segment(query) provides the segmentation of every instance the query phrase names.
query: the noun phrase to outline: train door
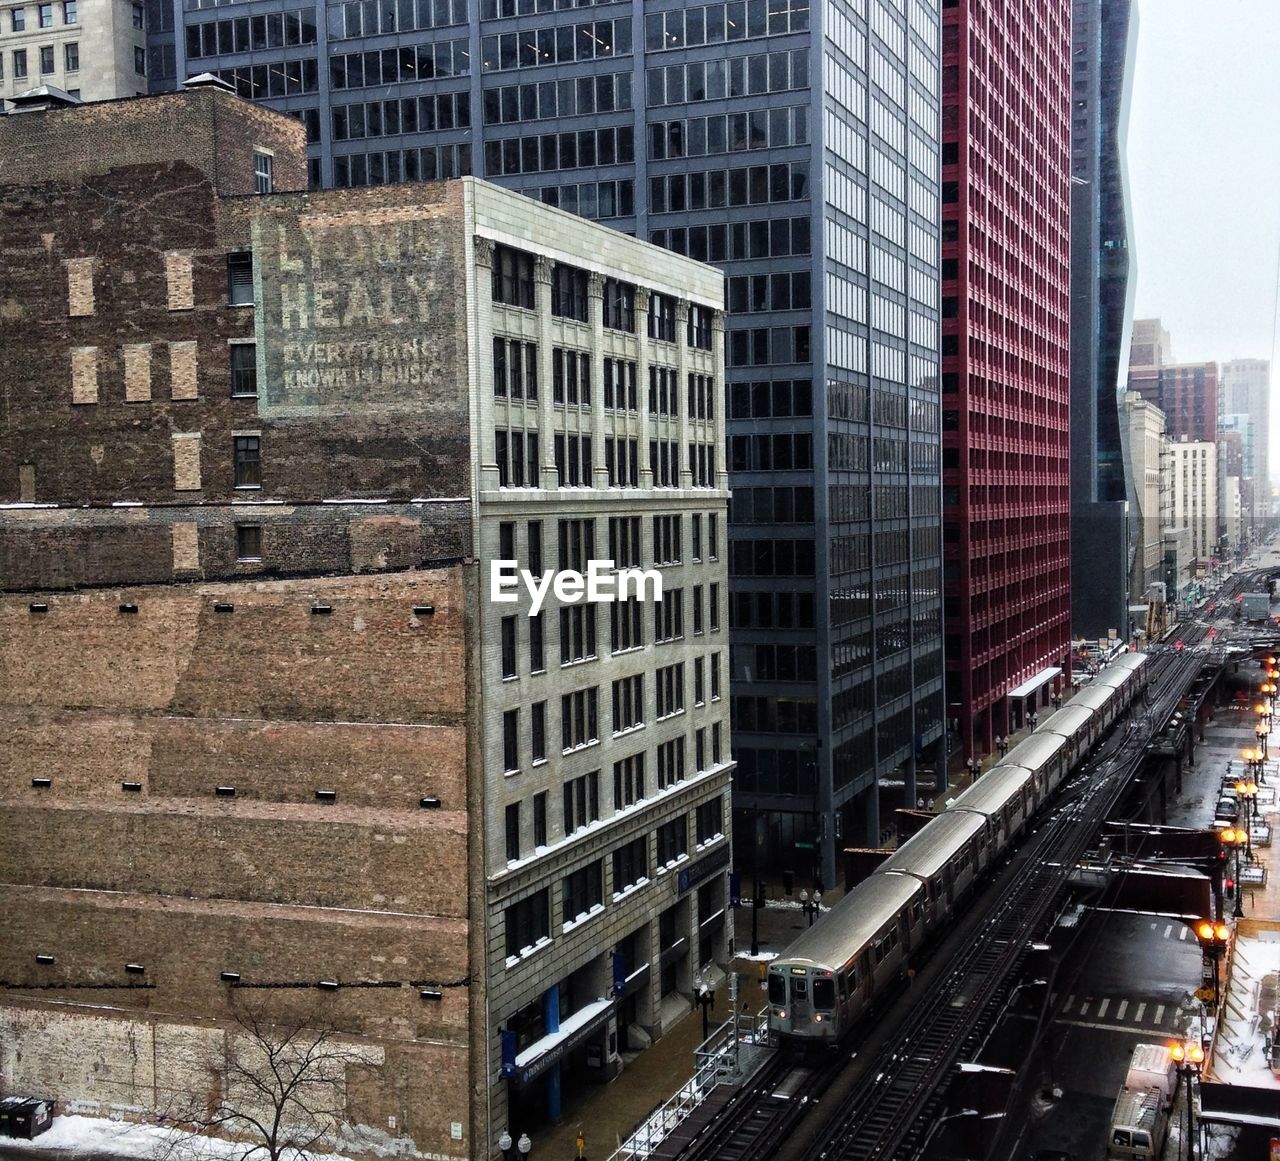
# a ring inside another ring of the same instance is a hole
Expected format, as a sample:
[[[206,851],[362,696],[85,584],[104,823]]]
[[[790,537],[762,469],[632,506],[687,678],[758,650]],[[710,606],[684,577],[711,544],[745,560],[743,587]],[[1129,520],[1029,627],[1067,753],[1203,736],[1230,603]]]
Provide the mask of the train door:
[[[788,983],[792,1027],[798,1029],[807,1028],[811,1022],[812,1004],[809,981],[806,970],[802,968],[793,968]]]

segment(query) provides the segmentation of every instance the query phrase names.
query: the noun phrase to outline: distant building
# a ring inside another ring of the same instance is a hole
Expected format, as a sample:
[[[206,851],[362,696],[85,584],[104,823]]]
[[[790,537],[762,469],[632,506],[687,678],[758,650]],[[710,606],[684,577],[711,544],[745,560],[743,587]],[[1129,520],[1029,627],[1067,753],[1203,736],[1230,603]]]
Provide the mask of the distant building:
[[[1192,441],[1181,439],[1171,441],[1169,445],[1172,492],[1172,519],[1174,526],[1189,529],[1194,576],[1206,575],[1209,571],[1219,543],[1219,512],[1217,450],[1216,444],[1210,441]]]
[[[1127,449],[1134,499],[1134,516],[1132,525],[1136,532],[1134,547],[1134,563],[1131,573],[1129,595],[1133,603],[1143,600],[1151,584],[1165,580],[1164,569],[1163,531],[1169,523],[1170,515],[1167,507],[1172,498],[1163,485],[1162,464],[1166,444],[1163,414],[1135,392],[1126,392],[1122,398],[1123,438]]]
[[[1128,636],[1128,593],[1135,535],[1130,508],[1138,502],[1126,473],[1120,399],[1126,375],[1127,341],[1133,298],[1124,149],[1136,43],[1137,13],[1127,0],[1074,0],[1072,6],[1071,155],[1071,605],[1073,630],[1078,637],[1100,638],[1111,629]]]
[[[1070,654],[1070,311],[1071,7],[1067,1],[1016,0],[996,6],[963,0],[943,6],[942,255],[942,442],[947,713],[957,728],[965,757],[991,751],[994,738],[1019,727],[1025,709],[1044,703],[1064,682]]]
[[[144,4],[127,0],[38,0],[0,8],[0,104],[39,86],[52,86],[82,101],[91,102],[138,95],[147,92],[146,23]]]
[[[1251,502],[1247,515],[1259,518],[1269,517],[1271,488],[1270,449],[1271,380],[1269,360],[1260,359],[1237,359],[1223,362],[1220,367],[1219,406],[1220,422],[1225,426],[1231,424],[1244,438],[1242,478]]]
[[[370,1065],[350,1081],[343,1115],[364,1130],[340,1151],[492,1158],[502,1129],[536,1129],[686,1011],[700,973],[726,961],[732,944],[722,281],[719,271],[474,179],[305,193],[303,125],[210,86],[176,94],[0,118],[0,217],[7,300],[24,325],[5,327],[0,355],[12,367],[0,451],[0,770],[1,850],[0,1089],[36,1092],[111,1113],[164,1112],[169,1089],[210,1084],[199,1055],[227,1034],[228,996],[311,997]],[[528,592],[497,602],[489,569],[504,560],[531,572],[587,572],[595,558],[660,574],[664,600],[591,603],[554,591],[536,616]]]

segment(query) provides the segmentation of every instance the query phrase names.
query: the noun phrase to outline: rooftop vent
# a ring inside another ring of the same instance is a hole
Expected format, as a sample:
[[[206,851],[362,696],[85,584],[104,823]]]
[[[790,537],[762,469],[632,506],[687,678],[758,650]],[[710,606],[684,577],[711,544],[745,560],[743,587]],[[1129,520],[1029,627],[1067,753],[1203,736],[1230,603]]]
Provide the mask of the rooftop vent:
[[[210,72],[206,72],[190,77],[183,83],[182,88],[188,90],[206,88],[216,88],[233,94],[237,91],[233,85]]]

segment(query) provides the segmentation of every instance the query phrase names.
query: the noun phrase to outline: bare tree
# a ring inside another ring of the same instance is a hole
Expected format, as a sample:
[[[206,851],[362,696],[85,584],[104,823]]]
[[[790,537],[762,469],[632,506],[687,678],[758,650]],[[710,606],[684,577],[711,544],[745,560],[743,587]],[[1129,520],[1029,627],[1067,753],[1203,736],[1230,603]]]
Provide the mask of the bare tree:
[[[229,1021],[216,1045],[186,1069],[186,1091],[177,1091],[170,1111],[161,1119],[171,1131],[156,1155],[158,1161],[197,1161],[205,1157],[228,1158],[226,1139],[236,1142],[229,1156],[235,1161],[305,1161],[321,1143],[332,1143],[346,1116],[348,1071],[365,1066],[365,1054],[357,1044],[342,1041],[323,1003],[293,1004],[265,1001],[260,994],[231,991]]]

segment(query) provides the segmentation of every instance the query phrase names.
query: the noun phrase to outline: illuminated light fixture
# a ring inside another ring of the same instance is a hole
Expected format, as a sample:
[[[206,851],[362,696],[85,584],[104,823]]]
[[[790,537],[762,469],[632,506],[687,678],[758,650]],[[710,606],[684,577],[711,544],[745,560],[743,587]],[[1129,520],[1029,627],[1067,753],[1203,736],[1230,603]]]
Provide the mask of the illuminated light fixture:
[[[440,988],[429,987],[420,990],[419,994],[421,999],[437,1002],[442,1001],[443,993]]]
[[[310,609],[311,615],[330,615],[333,611],[332,606],[323,604],[313,604]]]
[[[31,602],[29,605],[29,611],[33,613],[46,613],[49,611],[49,607],[47,603]]]
[[[320,980],[317,985],[321,990],[331,991],[338,990],[339,986],[338,981],[332,980]]]
[[[31,780],[31,785],[33,788],[44,789],[51,788],[52,780],[50,777],[33,777]]]
[[[317,789],[315,792],[315,798],[320,801],[327,802],[332,802],[336,801],[336,790],[330,789]]]
[[[234,797],[236,794],[236,787],[224,785],[222,786],[217,786],[215,790],[215,795],[221,797]]]
[[[55,957],[50,954],[38,953],[35,957],[37,964],[46,965],[53,965],[55,962]]]
[[[121,782],[122,790],[130,792],[140,792],[143,787],[141,782],[129,781]]]
[[[240,973],[232,971],[223,971],[219,973],[221,981],[229,983],[238,983],[240,980]]]
[[[435,611],[435,606],[428,604],[418,605],[413,606],[413,611],[415,615],[424,616],[433,615]]]
[[[141,974],[145,973],[145,966],[141,964],[132,962],[125,965],[125,971],[130,974]]]
[[[441,805],[441,801],[438,797],[432,796],[421,797],[419,804],[421,808],[430,809],[438,809]]]
[[[134,614],[138,613],[138,607],[136,603],[127,603],[129,602],[119,604],[119,612],[122,614]]]
[[[234,612],[235,608],[234,604],[229,602],[215,602],[213,607],[215,613],[230,613]]]

